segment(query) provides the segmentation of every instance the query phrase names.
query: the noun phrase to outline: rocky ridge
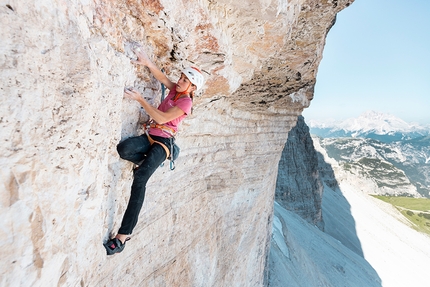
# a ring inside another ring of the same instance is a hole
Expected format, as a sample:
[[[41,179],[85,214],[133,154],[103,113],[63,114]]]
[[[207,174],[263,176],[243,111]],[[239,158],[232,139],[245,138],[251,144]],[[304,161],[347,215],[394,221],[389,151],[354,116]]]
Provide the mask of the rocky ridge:
[[[270,248],[268,286],[274,287],[293,286],[301,287],[314,286],[398,286],[402,285],[427,286],[426,266],[430,263],[430,238],[427,234],[415,231],[414,222],[410,221],[395,207],[368,194],[382,194],[420,196],[407,177],[412,173],[404,172],[388,161],[401,158],[406,166],[423,160],[424,151],[428,146],[425,139],[421,139],[423,151],[415,145],[407,150],[399,148],[394,151],[388,144],[366,139],[323,139],[310,136],[308,128],[300,116],[297,125],[289,132],[288,139],[281,157],[278,174],[273,224],[272,243]],[[319,189],[307,188],[312,181],[323,187],[323,192],[318,193]],[[378,162],[375,166],[363,164],[363,157],[368,162]],[[315,222],[315,217],[323,221],[324,230],[320,221]],[[361,159],[354,164],[354,158]],[[419,174],[419,169],[415,169],[415,174]],[[307,182],[300,185],[295,182]],[[312,204],[321,208],[312,208]],[[347,160],[349,168],[345,168]],[[354,166],[359,163],[361,167]]]
[[[312,136],[314,143],[320,148],[325,150],[328,155],[334,160],[339,168],[339,177],[349,178],[352,183],[359,177],[366,177],[368,182],[372,182],[372,186],[363,189],[372,194],[419,197],[429,197],[430,185],[429,174],[430,168],[427,160],[430,158],[429,137],[423,137],[415,139],[385,143],[375,140],[367,138],[321,138]]]
[[[318,168],[318,159],[309,130],[302,116],[299,116],[296,126],[289,132],[287,142],[282,152],[279,164],[275,195],[275,200],[279,205],[288,210],[292,211],[313,225],[319,226],[323,231],[323,222],[321,205],[323,186]]]

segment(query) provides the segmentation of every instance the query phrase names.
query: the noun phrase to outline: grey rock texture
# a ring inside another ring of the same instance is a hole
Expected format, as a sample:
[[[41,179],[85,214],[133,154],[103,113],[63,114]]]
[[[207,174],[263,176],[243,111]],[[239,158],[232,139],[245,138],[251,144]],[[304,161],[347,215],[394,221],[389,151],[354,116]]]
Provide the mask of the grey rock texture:
[[[305,122],[303,117],[299,116],[296,126],[290,130],[287,141],[283,150],[279,163],[277,180],[276,185],[275,200],[283,207],[294,212],[310,223],[319,226],[322,230],[324,225],[322,215],[321,206],[323,187],[320,177],[318,167],[318,158],[317,153],[314,148],[313,142],[309,132],[309,129]]]

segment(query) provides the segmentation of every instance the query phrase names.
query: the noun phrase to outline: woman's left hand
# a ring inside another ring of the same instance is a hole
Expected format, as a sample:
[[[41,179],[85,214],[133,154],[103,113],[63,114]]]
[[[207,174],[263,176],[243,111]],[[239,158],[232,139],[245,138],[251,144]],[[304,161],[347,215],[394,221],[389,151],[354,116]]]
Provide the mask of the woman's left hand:
[[[124,91],[124,95],[126,98],[138,101],[141,99],[142,99],[142,95],[136,90],[133,88],[125,88]]]
[[[130,99],[138,101],[141,105],[145,111],[155,122],[159,124],[163,124],[184,115],[184,111],[180,109],[180,108],[176,106],[172,107],[165,112],[163,112],[154,107],[145,100],[140,93],[136,89],[132,88],[125,88],[124,93],[124,97]]]

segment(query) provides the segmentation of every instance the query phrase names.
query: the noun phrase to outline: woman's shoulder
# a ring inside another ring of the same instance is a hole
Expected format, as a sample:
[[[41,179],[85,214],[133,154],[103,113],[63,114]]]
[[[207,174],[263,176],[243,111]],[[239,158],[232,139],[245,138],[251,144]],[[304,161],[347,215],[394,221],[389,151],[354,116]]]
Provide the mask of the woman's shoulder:
[[[191,103],[192,105],[192,101],[193,102],[191,97],[189,96],[185,96],[187,95],[180,97],[176,100],[176,102]]]
[[[190,114],[191,112],[192,107],[193,103],[191,98],[187,96],[183,97],[182,97],[175,101],[175,106],[180,108],[182,110],[187,114]]]

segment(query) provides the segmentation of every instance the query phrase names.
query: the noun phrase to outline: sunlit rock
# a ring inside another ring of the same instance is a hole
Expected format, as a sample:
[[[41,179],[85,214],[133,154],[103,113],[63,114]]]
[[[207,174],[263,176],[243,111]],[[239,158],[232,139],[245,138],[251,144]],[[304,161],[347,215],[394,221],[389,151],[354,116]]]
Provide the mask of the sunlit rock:
[[[350,4],[353,0],[325,1],[304,0],[284,1],[87,1],[4,1],[0,9],[1,39],[1,157],[1,286],[264,286],[264,272],[270,239],[274,193],[279,159],[289,131],[312,98],[316,75],[327,33],[334,22],[336,13]],[[181,153],[173,173],[165,167],[159,169],[150,180],[144,205],[132,239],[122,253],[108,258],[102,244],[118,227],[128,199],[133,167],[118,157],[115,146],[121,139],[138,133],[138,124],[145,116],[137,104],[123,98],[124,86],[135,86],[155,105],[159,103],[160,87],[145,68],[132,66],[127,46],[137,42],[174,81],[183,66],[196,65],[202,68],[207,82],[200,98],[196,98],[193,113],[184,123],[178,137]]]

